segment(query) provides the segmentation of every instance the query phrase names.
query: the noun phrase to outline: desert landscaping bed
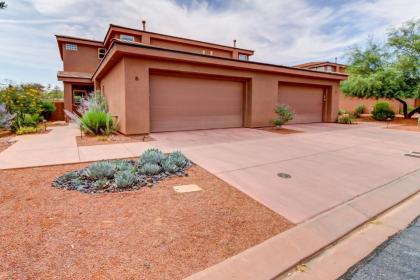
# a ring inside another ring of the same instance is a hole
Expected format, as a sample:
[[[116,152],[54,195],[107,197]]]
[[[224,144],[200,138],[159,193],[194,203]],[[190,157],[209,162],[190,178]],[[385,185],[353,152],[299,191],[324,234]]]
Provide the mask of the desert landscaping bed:
[[[119,144],[125,143],[144,142],[153,141],[155,140],[151,137],[147,135],[132,135],[128,136],[121,134],[117,133],[106,136],[88,136],[90,135],[82,136],[76,136],[76,141],[78,146],[89,146],[98,145]]]
[[[64,190],[52,187],[52,181],[67,172],[83,168],[88,164],[73,164],[57,166],[0,171],[0,248],[0,278],[13,279],[180,279],[206,268],[261,242],[293,226],[290,222],[260,204],[198,166],[194,165],[188,169],[188,176],[174,176],[159,182],[152,187],[143,187],[136,191],[112,193],[88,194],[72,190]],[[204,190],[190,193],[175,193],[173,186],[196,184]]]
[[[371,118],[366,117],[364,118],[360,118],[356,120],[359,122],[371,122],[380,123],[384,125],[389,129],[403,130],[410,131],[415,131],[420,132],[420,127],[418,124],[418,119],[416,118],[406,119],[399,117],[396,118],[388,123],[387,122],[383,122],[377,121]]]
[[[289,134],[302,133],[302,131],[295,130],[284,128],[268,127],[265,127],[261,128],[257,128],[260,130],[266,131],[274,133],[286,135]]]

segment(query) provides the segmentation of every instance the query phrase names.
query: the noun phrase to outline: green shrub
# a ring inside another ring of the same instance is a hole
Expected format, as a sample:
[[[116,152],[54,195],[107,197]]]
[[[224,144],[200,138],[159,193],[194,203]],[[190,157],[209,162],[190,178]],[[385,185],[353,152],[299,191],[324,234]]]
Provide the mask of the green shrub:
[[[374,106],[374,108],[372,112],[372,118],[376,120],[383,121],[385,121],[389,119],[392,120],[395,118],[395,114],[393,110],[391,108],[388,102],[377,102]]]
[[[120,171],[115,174],[115,183],[118,188],[127,188],[135,185],[138,183],[138,179],[136,175],[129,171]]]
[[[338,123],[343,124],[352,124],[354,122],[354,118],[349,114],[343,114],[338,116]]]
[[[108,135],[114,132],[116,129],[114,122],[110,114],[106,112],[102,111],[86,111],[80,119],[80,124],[81,128],[85,133],[93,135]]]
[[[360,116],[360,115],[364,113],[365,109],[365,105],[361,104],[359,105],[355,108],[354,115],[356,118]]]
[[[46,120],[47,120],[51,117],[52,113],[56,110],[55,104],[53,102],[45,100],[44,100],[42,101],[41,102],[41,116]]]
[[[41,105],[42,98],[44,90],[44,86],[37,84],[23,84],[15,86],[11,85],[7,87],[0,90],[0,103],[4,103],[9,113],[16,115],[11,125],[11,129],[14,131],[23,126],[35,126],[39,123],[34,124],[30,124],[27,122],[28,118],[27,116],[38,115],[38,117],[42,110]]]
[[[116,164],[112,162],[108,161],[98,161],[100,162],[95,162],[89,165],[87,169],[86,168],[85,176],[89,178],[89,179],[96,180],[104,178],[112,179],[116,171]]]
[[[168,155],[168,159],[178,167],[181,168],[185,167],[188,163],[188,159],[186,157],[183,153],[179,151],[174,151],[176,152],[171,153]]]
[[[160,164],[161,162],[165,157],[163,153],[163,152],[158,149],[149,149],[144,152],[143,153],[140,158],[140,162],[142,165],[145,164],[149,163],[150,164]]]
[[[294,119],[294,112],[292,111],[290,107],[284,104],[280,104],[275,108],[275,112],[277,115],[276,119],[271,122],[276,126],[280,126]]]
[[[140,169],[140,173],[146,175],[151,176],[159,174],[161,170],[161,168],[158,164],[150,163],[145,163]]]
[[[338,111],[338,115],[348,114],[348,112],[344,109],[339,109]]]
[[[22,126],[18,128],[17,129],[15,132],[17,135],[30,134],[41,132],[43,128],[39,127],[27,126]]]
[[[11,125],[11,130],[15,132],[20,128],[25,127],[30,127],[37,128],[40,121],[41,121],[41,117],[37,114],[32,114],[34,115],[28,114],[22,114],[24,115],[20,115],[20,117],[15,119],[14,121]]]

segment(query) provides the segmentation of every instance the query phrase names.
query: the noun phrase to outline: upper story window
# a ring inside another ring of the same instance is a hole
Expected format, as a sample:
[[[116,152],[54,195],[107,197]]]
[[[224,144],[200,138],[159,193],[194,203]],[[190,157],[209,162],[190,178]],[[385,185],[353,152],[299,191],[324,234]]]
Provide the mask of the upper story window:
[[[120,40],[131,42],[134,42],[134,36],[124,34],[120,34]]]
[[[65,49],[71,51],[77,51],[78,49],[76,44],[68,43],[65,44]]]
[[[249,59],[248,55],[243,54],[239,54],[239,60],[246,61],[250,60]]]
[[[325,70],[324,66],[319,66],[315,68],[315,70],[320,71],[325,71]]]
[[[331,65],[327,65],[329,66],[326,66],[326,71],[330,72],[334,72],[334,70],[332,66]]]
[[[105,48],[98,48],[98,58],[101,59],[105,56],[106,50]]]

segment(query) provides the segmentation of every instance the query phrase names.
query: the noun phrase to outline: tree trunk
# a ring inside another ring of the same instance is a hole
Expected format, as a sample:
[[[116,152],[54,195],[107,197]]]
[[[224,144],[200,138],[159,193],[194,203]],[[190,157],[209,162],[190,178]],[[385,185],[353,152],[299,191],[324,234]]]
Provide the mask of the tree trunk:
[[[411,118],[415,113],[420,113],[420,106],[416,108],[415,109],[408,113],[407,118]]]
[[[394,98],[398,101],[403,104],[403,109],[404,119],[406,119],[411,118],[408,115],[408,106],[407,104],[403,99],[399,98]]]

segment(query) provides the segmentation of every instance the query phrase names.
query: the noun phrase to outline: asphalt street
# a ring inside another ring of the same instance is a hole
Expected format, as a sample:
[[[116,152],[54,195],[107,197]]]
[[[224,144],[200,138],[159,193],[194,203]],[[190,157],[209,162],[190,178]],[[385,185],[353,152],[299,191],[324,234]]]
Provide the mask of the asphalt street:
[[[381,245],[376,250],[363,260],[348,270],[346,274],[339,278],[341,280],[416,280],[420,279],[420,218],[418,217],[410,226]]]

